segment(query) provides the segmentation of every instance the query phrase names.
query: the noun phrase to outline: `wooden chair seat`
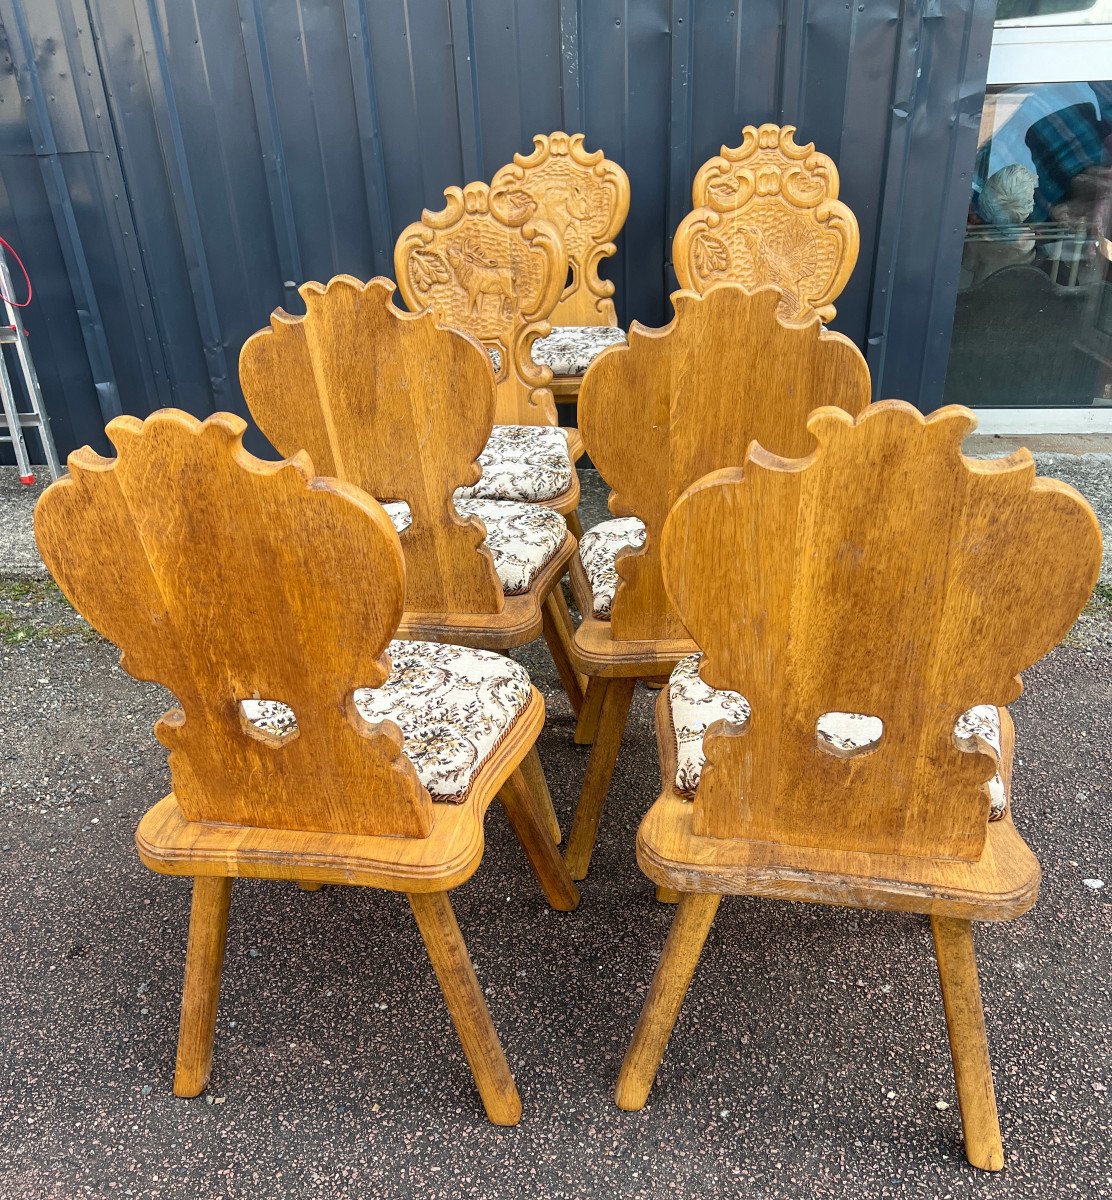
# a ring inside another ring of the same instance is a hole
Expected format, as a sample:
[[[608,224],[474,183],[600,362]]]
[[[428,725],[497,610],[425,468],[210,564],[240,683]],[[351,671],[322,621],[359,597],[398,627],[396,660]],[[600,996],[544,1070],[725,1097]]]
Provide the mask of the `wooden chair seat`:
[[[482,656],[501,660],[507,688],[499,690],[489,675],[480,703],[477,692],[454,714],[436,701],[453,689],[428,678],[405,689],[413,696],[428,695],[430,703],[423,730],[416,738],[411,732],[416,710],[404,704],[390,714],[403,732],[405,753],[433,797],[431,833],[426,838],[405,838],[227,825],[219,822],[187,820],[172,792],[151,809],[140,823],[135,838],[142,861],[153,871],[177,875],[215,875],[368,886],[404,892],[449,890],[468,880],[480,864],[484,847],[483,822],[486,811],[544,724],[544,703],[522,668],[497,655]],[[470,771],[466,791],[445,801],[426,784],[454,787],[456,772],[445,771],[444,758],[460,759],[462,746],[491,745]],[[486,722],[491,694],[499,707],[509,695],[520,709],[496,738],[476,738],[467,721]],[[435,652],[459,648],[395,642],[389,648],[392,658],[399,643],[407,647],[403,674],[415,671],[426,646]],[[429,657],[429,676],[444,670]],[[520,704],[520,674],[526,680],[524,704]],[[488,704],[479,717],[478,703]]]
[[[666,712],[661,715],[670,731],[675,769],[670,776],[674,790],[690,799],[694,799],[705,760],[703,740],[711,725],[722,719],[739,728],[744,726],[750,715],[750,704],[738,692],[713,688],[699,676],[702,654],[692,654],[680,661],[672,672],[666,692]],[[845,757],[850,757],[879,742],[883,734],[883,724],[879,718],[862,714],[829,712],[819,717],[816,727],[817,736],[828,748]],[[1000,759],[1002,720],[1001,711],[995,705],[977,705],[962,714],[955,725],[955,738],[961,744],[975,750],[977,742],[984,742]],[[998,771],[987,783],[990,798],[989,821],[1000,820],[1008,807],[1008,795],[1001,775]]]
[[[579,500],[579,482],[573,466],[568,434],[572,431],[553,426],[494,425],[488,442],[477,459],[483,474],[476,484],[457,489],[456,497],[504,501],[520,501],[544,505],[564,514],[574,511]]]
[[[671,683],[657,701],[657,740],[664,790],[643,820],[637,838],[637,858],[643,872],[659,886],[683,893],[697,891],[770,897],[863,908],[906,911],[971,920],[1009,920],[1027,911],[1036,902],[1041,875],[1037,861],[1015,829],[1006,799],[1010,794],[1015,732],[1007,708],[999,709],[997,731],[1001,765],[997,780],[1006,802],[990,820],[984,853],[975,860],[892,855],[791,846],[781,843],[701,836],[694,833],[692,795],[678,788],[680,738],[673,720],[676,709]]]
[[[611,346],[625,344],[627,335],[621,328],[597,325],[591,326],[555,326],[550,334],[537,340],[532,346],[532,357],[535,364],[549,367],[556,378],[582,376],[590,365],[603,351]]]
[[[456,498],[453,505],[461,517],[477,516],[486,529],[485,545],[491,553],[495,569],[507,597],[527,593],[539,575],[560,551],[568,536],[567,524],[559,512],[543,506],[516,501]],[[387,502],[383,506],[399,535],[411,525],[410,507],[404,501]]]

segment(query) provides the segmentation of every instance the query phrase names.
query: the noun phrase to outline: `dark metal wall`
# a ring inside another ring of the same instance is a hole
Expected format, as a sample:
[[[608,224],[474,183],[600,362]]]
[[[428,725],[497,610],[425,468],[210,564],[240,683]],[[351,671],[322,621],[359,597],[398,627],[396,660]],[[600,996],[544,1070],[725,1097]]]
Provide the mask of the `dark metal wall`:
[[[37,289],[26,320],[60,451],[88,441],[103,449],[102,425],[114,415],[176,405],[203,415],[220,407],[244,411],[235,371],[239,347],[278,304],[302,310],[287,281],[391,272],[393,238],[424,206],[439,207],[444,186],[490,176],[537,132],[580,129],[628,170],[632,187],[631,215],[608,273],[616,282],[620,318],[658,324],[666,319],[671,234],[688,207],[693,172],[723,141],[736,144],[744,123],[791,122],[839,163],[845,198],[860,220],[863,252],[835,323],[867,350],[878,395],[898,395],[930,408],[940,402],[995,0],[450,0],[0,0],[0,231],[22,251]]]

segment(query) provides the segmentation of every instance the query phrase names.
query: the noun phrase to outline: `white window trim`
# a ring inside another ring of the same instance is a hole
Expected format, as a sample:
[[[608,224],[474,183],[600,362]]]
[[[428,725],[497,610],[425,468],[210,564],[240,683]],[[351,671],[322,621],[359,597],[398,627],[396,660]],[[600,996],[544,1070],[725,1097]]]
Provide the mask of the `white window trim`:
[[[988,86],[1023,84],[1069,82],[1107,79],[1112,73],[1112,23],[1100,24],[997,26],[994,32],[988,70]]]
[[[978,424],[976,432],[980,434],[1010,436],[1045,434],[1112,434],[1112,406],[1102,407],[1036,408],[975,408]]]

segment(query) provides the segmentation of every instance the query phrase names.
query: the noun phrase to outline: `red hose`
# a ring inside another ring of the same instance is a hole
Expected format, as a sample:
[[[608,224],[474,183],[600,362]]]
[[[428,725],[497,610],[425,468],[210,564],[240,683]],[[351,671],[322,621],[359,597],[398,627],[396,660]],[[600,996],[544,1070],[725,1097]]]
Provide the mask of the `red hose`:
[[[27,288],[27,298],[22,302],[18,303],[4,294],[0,288],[0,298],[15,308],[25,308],[30,304],[33,293],[30,277],[22,260],[16,251],[4,238],[0,236],[0,245],[14,257],[23,275]]]

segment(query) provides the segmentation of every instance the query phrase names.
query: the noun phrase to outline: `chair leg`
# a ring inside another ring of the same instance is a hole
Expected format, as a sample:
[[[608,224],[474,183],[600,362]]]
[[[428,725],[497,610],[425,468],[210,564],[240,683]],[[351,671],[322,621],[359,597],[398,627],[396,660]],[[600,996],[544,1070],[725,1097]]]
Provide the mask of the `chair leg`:
[[[616,1085],[615,1098],[618,1107],[627,1111],[641,1110],[646,1102],[672,1031],[720,902],[721,895],[687,893],[682,896]]]
[[[194,881],[173,1092],[180,1097],[196,1097],[205,1088],[211,1069],[215,1027],[231,897],[232,879],[227,877],[196,876]]]
[[[1004,1161],[973,941],[972,924],[966,920],[932,916],[931,921],[953,1065],[965,1140],[966,1155],[971,1165],[994,1172],[1003,1168]]]
[[[681,898],[681,894],[675,890],[662,885],[658,885],[655,890],[655,896],[658,903],[674,905],[679,903]]]
[[[563,837],[545,774],[535,744],[519,765],[519,769],[533,798],[543,815],[554,844],[559,845]]]
[[[606,681],[605,693],[602,699],[598,726],[567,844],[565,859],[573,879],[581,880],[586,877],[596,839],[601,814],[617,758],[636,681],[632,678],[619,678]]]
[[[596,735],[602,702],[606,689],[606,680],[598,677],[588,677],[587,685],[574,736],[575,745],[591,745]]]
[[[298,888],[304,892],[314,892],[320,890],[323,886],[323,882],[315,881],[300,880],[298,883]]]
[[[500,1044],[447,893],[408,894],[409,901],[488,1117],[495,1125],[512,1126],[519,1122],[521,1114],[520,1098]]]
[[[543,810],[520,768],[503,783],[499,796],[515,834],[525,850],[550,906],[560,911],[572,911],[579,905],[579,894],[551,836]]]
[[[563,686],[568,696],[573,712],[577,717],[582,707],[587,680],[575,669],[571,656],[571,645],[574,629],[561,586],[558,582],[545,599],[542,611],[542,631]]]
[[[583,538],[583,530],[577,509],[574,509],[566,515],[566,523],[570,532],[579,540]]]

